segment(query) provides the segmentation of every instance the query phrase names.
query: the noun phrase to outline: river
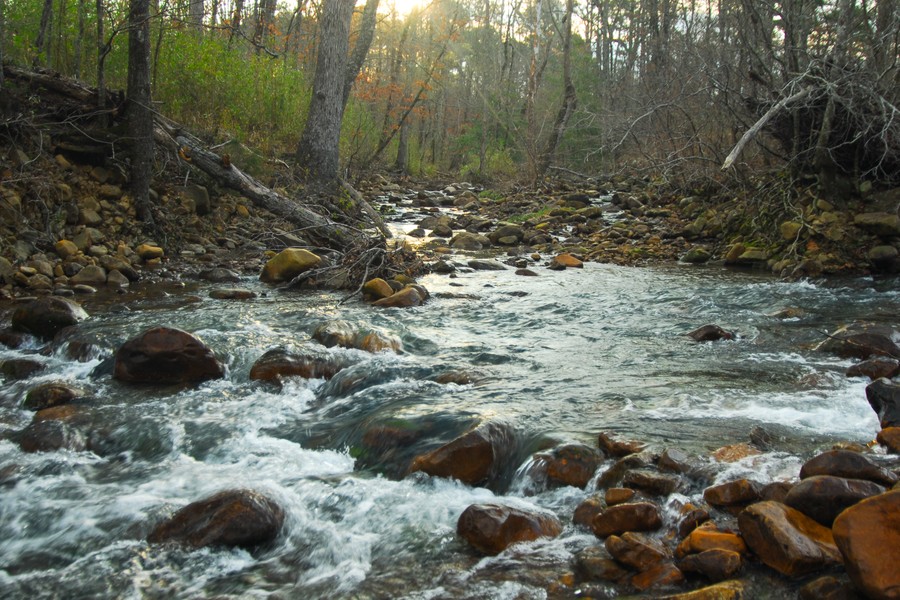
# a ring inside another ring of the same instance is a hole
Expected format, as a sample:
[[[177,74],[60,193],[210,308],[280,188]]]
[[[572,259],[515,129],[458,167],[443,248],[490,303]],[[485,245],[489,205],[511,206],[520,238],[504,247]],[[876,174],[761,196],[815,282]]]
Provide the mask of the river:
[[[273,290],[250,277],[240,285],[261,294],[251,301],[212,300],[206,282],[134,284],[126,296],[100,295],[82,300],[91,318],[79,325],[74,339],[95,344],[98,354],[83,363],[69,360],[61,343],[48,355],[37,354],[37,342],[18,350],[0,349],[0,360],[28,356],[42,361],[47,368],[28,380],[4,382],[0,398],[0,596],[12,599],[59,598],[544,598],[559,595],[549,583],[570,569],[574,553],[600,541],[570,523],[572,511],[591,491],[566,487],[546,490],[529,482],[528,456],[536,450],[563,441],[595,442],[601,430],[644,441],[655,449],[680,448],[708,464],[714,482],[742,475],[763,482],[794,478],[804,459],[838,441],[869,442],[877,434],[878,420],[864,398],[865,379],[844,376],[850,361],[813,351],[811,347],[839,325],[856,319],[895,323],[900,303],[895,281],[782,282],[763,275],[705,267],[636,268],[591,264],[558,272],[536,268],[540,277],[517,277],[512,270],[429,275],[419,280],[433,295],[421,308],[377,310],[336,293]],[[446,441],[480,419],[502,419],[520,432],[521,448],[503,489],[489,490],[419,475],[398,479],[388,466],[354,467],[364,433],[377,423],[423,424],[433,439]],[[167,513],[224,488],[258,489],[284,506],[288,518],[277,544],[257,551],[210,549],[195,551],[147,544],[147,531]],[[110,378],[107,360],[123,341],[157,324],[195,332],[227,366],[226,378],[187,388],[124,385]],[[91,451],[24,454],[13,437],[33,416],[20,406],[26,391],[38,383],[61,380],[90,388]],[[456,518],[470,503],[497,500],[554,511],[567,525],[560,538],[520,546],[491,559],[477,556],[455,535]],[[267,350],[277,346],[314,350],[352,364],[330,381],[293,379],[281,388],[248,380],[250,365]],[[400,338],[403,353],[318,347],[309,337],[317,325],[337,318]],[[720,466],[708,457],[719,446],[745,441],[754,426],[762,426],[773,438],[773,448],[760,457]],[[734,341],[696,344],[684,334],[709,322],[738,332]],[[792,597],[795,592],[765,583],[756,597]],[[465,373],[474,383],[436,383],[437,376],[448,371]],[[798,309],[794,317],[773,316],[784,308]],[[683,498],[701,499],[702,487]]]

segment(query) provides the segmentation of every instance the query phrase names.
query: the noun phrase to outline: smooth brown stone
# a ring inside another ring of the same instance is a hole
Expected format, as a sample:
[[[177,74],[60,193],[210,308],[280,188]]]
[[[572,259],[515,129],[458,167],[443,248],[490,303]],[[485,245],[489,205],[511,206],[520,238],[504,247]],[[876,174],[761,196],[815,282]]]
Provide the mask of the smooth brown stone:
[[[741,479],[729,482],[707,488],[704,492],[704,498],[710,505],[717,506],[731,506],[745,504],[759,500],[760,496],[761,484],[747,479]]]
[[[610,535],[620,535],[629,531],[651,531],[661,528],[662,520],[659,508],[654,504],[646,502],[637,502],[616,505],[608,508],[601,513],[595,516],[591,524],[592,530],[597,537],[604,538]]]
[[[558,520],[551,515],[523,511],[515,508],[496,504],[474,504],[465,509],[459,518],[457,525],[457,533],[476,549],[484,554],[493,555],[498,554],[514,543],[531,541],[545,537],[556,537],[561,533],[562,527]]]
[[[849,479],[825,475],[819,475],[805,478],[787,494],[784,504],[796,509],[824,525],[830,527],[837,516],[844,510],[866,498],[877,495],[886,491],[883,487],[871,481],[856,479]]]
[[[712,549],[726,550],[742,554],[747,554],[747,546],[742,537],[734,533],[719,531],[712,522],[708,522],[692,531],[679,545],[676,551],[676,556],[682,557],[692,553],[700,553]]]
[[[643,451],[647,446],[645,443],[633,440],[623,440],[618,438],[612,433],[603,432],[598,435],[598,441],[599,447],[606,455],[617,458],[623,457]]]
[[[433,476],[453,478],[470,485],[479,485],[487,482],[497,475],[503,465],[504,458],[512,451],[515,445],[514,431],[506,424],[498,422],[488,422],[446,444],[414,459],[410,468],[410,472],[420,471]]]
[[[581,502],[576,508],[573,515],[573,522],[576,524],[591,527],[594,517],[602,512],[605,508],[604,502],[598,497],[592,496]]]
[[[700,573],[712,581],[717,582],[724,581],[733,577],[741,570],[743,561],[741,554],[730,550],[715,548],[695,554],[690,554],[678,563],[678,567],[684,572],[691,572]]]
[[[745,586],[743,582],[739,580],[732,580],[688,592],[658,597],[657,600],[751,600],[745,593]]]
[[[645,591],[654,587],[670,586],[679,583],[684,580],[684,575],[673,563],[664,562],[656,565],[647,570],[636,575],[631,580],[632,585],[640,591]]]
[[[555,448],[547,453],[541,454],[541,460],[546,463],[548,480],[553,483],[581,488],[585,487],[593,476],[601,461],[600,455],[597,450],[582,444],[568,444]]]
[[[880,430],[876,438],[878,443],[885,447],[890,453],[896,454],[900,454],[900,427],[891,427]]]
[[[612,535],[605,539],[605,547],[612,557],[621,563],[638,571],[645,571],[666,559],[672,558],[661,542],[652,539],[642,533],[627,532],[620,536]]]
[[[807,461],[800,469],[800,480],[817,475],[827,475],[852,479],[864,479],[889,487],[898,481],[897,475],[878,466],[873,463],[860,453],[846,450],[833,450],[821,454]]]
[[[608,507],[627,502],[633,499],[636,494],[635,489],[625,488],[609,488],[605,494],[605,501]]]

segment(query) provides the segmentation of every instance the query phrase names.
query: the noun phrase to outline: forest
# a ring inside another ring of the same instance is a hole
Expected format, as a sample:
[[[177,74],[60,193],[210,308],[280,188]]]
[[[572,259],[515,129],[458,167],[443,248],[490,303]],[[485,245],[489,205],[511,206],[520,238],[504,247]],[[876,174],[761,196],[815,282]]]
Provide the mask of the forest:
[[[340,173],[350,179],[388,170],[421,178],[453,177],[478,182],[513,180],[532,185],[550,174],[586,175],[626,173],[689,189],[741,184],[764,176],[789,181],[847,182],[853,191],[895,186],[900,180],[900,10],[894,0],[711,0],[417,0],[368,0],[355,6],[347,0],[151,0],[142,23],[148,27],[153,110],[198,133],[211,146],[235,141],[255,150],[253,161],[283,160],[303,171],[302,145],[318,75],[338,82],[344,106],[337,149]],[[132,9],[143,2],[116,0],[1,0],[0,36],[3,62],[47,68],[94,86],[125,90],[128,80],[128,31],[137,26]],[[317,60],[333,43],[341,64],[317,73]]]

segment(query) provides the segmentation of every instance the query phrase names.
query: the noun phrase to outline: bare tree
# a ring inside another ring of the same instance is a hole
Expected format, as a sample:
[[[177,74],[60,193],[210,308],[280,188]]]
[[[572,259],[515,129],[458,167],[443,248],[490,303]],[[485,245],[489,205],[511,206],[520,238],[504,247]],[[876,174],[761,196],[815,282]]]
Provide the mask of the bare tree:
[[[132,143],[131,162],[131,191],[135,204],[138,219],[149,224],[153,223],[149,194],[154,156],[153,123],[153,113],[151,105],[150,42],[150,0],[131,0],[129,13],[128,60],[127,112],[130,138]]]

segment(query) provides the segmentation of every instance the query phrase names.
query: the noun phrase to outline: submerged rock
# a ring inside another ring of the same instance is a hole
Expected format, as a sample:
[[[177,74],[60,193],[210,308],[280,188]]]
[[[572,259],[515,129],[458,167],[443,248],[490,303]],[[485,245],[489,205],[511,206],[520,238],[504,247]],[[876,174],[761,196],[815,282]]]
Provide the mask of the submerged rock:
[[[840,565],[842,561],[830,529],[821,525],[797,510],[773,501],[764,501],[750,506],[739,514],[738,521],[742,535],[748,546],[762,562],[779,572],[790,577],[802,576],[823,569]]]
[[[44,452],[51,452],[60,450],[79,451],[85,450],[87,445],[84,436],[81,431],[62,420],[54,419],[41,419],[32,422],[19,434],[19,444],[22,450],[29,453]]]
[[[72,326],[88,318],[87,312],[79,305],[74,302],[55,296],[47,296],[33,301],[16,309],[12,318],[12,325],[14,329],[30,333],[46,339],[53,338],[57,332],[66,327]]]
[[[329,379],[346,366],[333,358],[302,354],[291,353],[286,348],[274,348],[263,354],[252,366],[249,375],[250,380],[272,381],[282,377],[302,377],[308,379],[320,378]]]
[[[509,458],[515,453],[517,442],[514,430],[506,423],[493,421],[483,424],[448,443],[414,459],[410,467],[410,472],[423,472],[433,476],[453,478],[470,485],[480,485],[495,482],[500,476]]]
[[[36,373],[45,369],[44,363],[36,360],[24,358],[13,358],[0,361],[0,373],[5,378],[9,380],[22,380],[27,379]]]
[[[75,387],[63,382],[49,382],[37,386],[29,390],[23,403],[23,408],[30,410],[37,411],[52,407],[71,403],[85,398],[88,394],[85,390]]]
[[[875,381],[881,378],[891,378],[900,373],[900,360],[888,357],[877,357],[859,363],[848,368],[845,374],[849,377],[868,377],[870,380]]]
[[[465,509],[457,521],[457,533],[478,551],[490,555],[498,554],[514,543],[531,541],[541,538],[558,536],[562,530],[562,526],[556,517],[548,514],[527,511],[497,504],[474,504]]]
[[[123,344],[115,355],[114,378],[122,381],[134,383],[153,383],[166,384],[196,382],[224,377],[224,369],[212,352],[204,343],[191,334],[181,330],[165,327],[156,327],[148,330]]]
[[[734,333],[728,331],[715,324],[707,324],[696,329],[688,333],[687,335],[697,342],[704,342],[724,340],[731,340],[735,338]]]
[[[630,440],[619,438],[616,434],[609,432],[601,432],[598,436],[598,443],[600,450],[610,457],[623,457],[641,452],[647,447],[647,444],[636,440]]]
[[[895,599],[900,597],[900,515],[900,490],[894,490],[865,500],[842,512],[834,522],[833,531],[835,541],[844,559],[845,567],[855,586],[864,592],[867,597],[879,600]]]
[[[418,286],[409,285],[398,291],[388,296],[373,302],[373,306],[385,308],[402,308],[419,306],[425,301],[425,295],[422,294]]]
[[[601,460],[600,453],[595,449],[583,444],[567,444],[557,447],[548,452],[541,453],[535,456],[535,461],[539,468],[545,472],[548,480],[552,484],[567,485],[579,488],[584,488],[590,480],[599,465]]]
[[[281,507],[269,498],[253,490],[239,489],[220,492],[210,497],[187,505],[170,518],[154,528],[146,540],[151,543],[176,542],[196,548],[211,546],[220,546],[250,548],[273,541],[279,535],[284,519],[284,513]]]

